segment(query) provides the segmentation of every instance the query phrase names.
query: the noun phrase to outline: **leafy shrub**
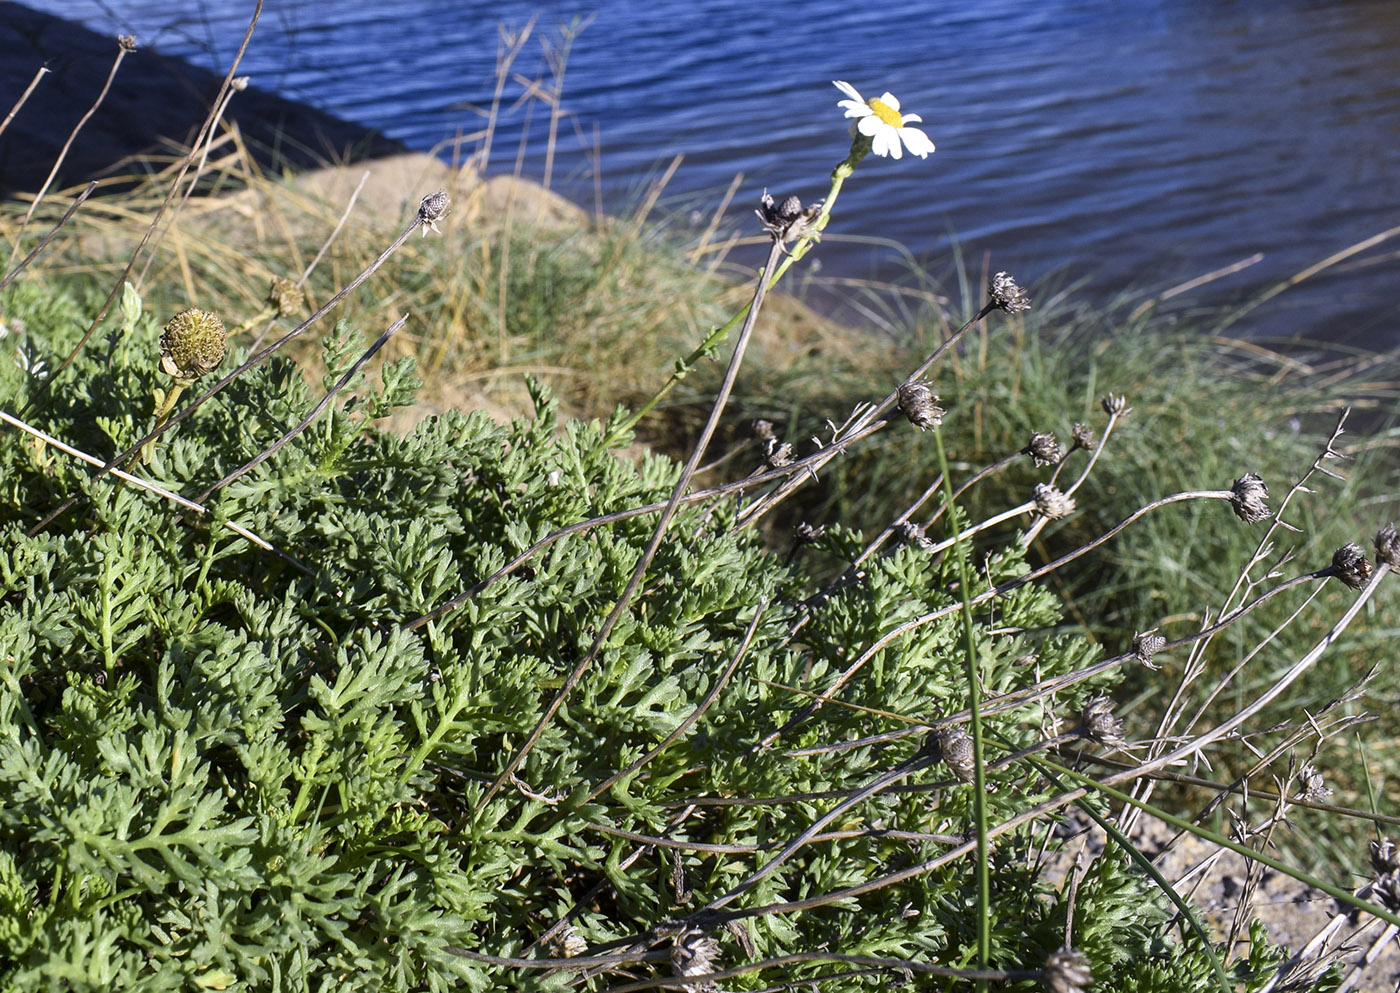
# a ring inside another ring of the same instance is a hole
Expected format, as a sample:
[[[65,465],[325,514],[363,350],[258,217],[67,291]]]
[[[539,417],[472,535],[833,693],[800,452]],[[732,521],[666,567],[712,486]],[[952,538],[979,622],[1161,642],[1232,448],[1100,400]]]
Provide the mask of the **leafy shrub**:
[[[1058,599],[1029,583],[964,622],[960,602],[1028,569],[1013,545],[976,563],[909,544],[867,563],[865,576],[822,599],[800,556],[784,559],[736,524],[732,499],[682,509],[631,607],[512,776],[502,776],[621,594],[655,518],[635,515],[564,536],[436,621],[410,623],[561,527],[664,500],[679,470],[666,458],[618,459],[619,424],[560,422],[548,392],[535,388],[536,416],[507,425],[452,412],[396,437],[371,423],[413,397],[410,360],[383,367],[382,384],[330,409],[268,461],[215,493],[202,516],[89,470],[13,429],[0,436],[0,969],[5,989],[490,990],[600,989],[629,977],[666,977],[708,960],[701,932],[716,940],[725,989],[822,979],[824,989],[880,989],[932,967],[966,968],[977,962],[978,890],[966,839],[975,834],[975,789],[919,728],[968,706],[967,646],[990,693],[1081,669],[1098,654],[1082,637],[1041,634],[1060,620]],[[1169,905],[1124,856],[1099,857],[1076,891],[1043,868],[1068,837],[1056,808],[1024,816],[1061,789],[1034,760],[988,764],[988,823],[1020,822],[991,845],[990,962],[1015,989],[1033,988],[1073,914],[1075,944],[1116,990],[1199,990],[1212,981],[1214,949],[1163,926]],[[148,318],[104,348],[89,346],[50,394],[22,370],[0,362],[0,404],[9,411],[35,399],[32,424],[98,454],[128,447],[150,427],[158,330]],[[142,474],[177,492],[194,493],[250,460],[309,412],[317,399],[293,365],[276,359],[249,372],[153,446]],[[1105,675],[985,720],[990,755],[1038,746],[1106,685]],[[3,313],[55,356],[67,353],[86,323],[78,303],[18,286],[2,297]],[[839,697],[763,745],[858,656],[907,621],[944,608],[947,615],[889,639]],[[358,336],[342,323],[324,344],[325,388],[352,366]],[[1253,955],[1230,967],[1241,984],[1275,959],[1256,930]],[[854,556],[860,536],[834,527],[821,539],[826,553]],[[276,546],[278,556],[227,530],[233,521]],[[80,498],[34,535],[26,532],[73,496]]]

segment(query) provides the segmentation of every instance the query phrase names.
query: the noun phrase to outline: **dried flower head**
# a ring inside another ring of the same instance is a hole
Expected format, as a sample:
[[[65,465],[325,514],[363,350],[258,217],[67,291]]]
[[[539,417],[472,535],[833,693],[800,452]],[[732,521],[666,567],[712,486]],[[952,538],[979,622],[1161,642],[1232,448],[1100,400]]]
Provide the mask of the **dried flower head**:
[[[923,528],[912,521],[905,521],[896,527],[895,534],[903,545],[915,545],[921,548],[929,548],[934,544],[927,536]]]
[[[1400,571],[1400,534],[1394,524],[1387,524],[1375,535],[1374,544],[1377,561],[1384,564],[1392,570]]]
[[[1076,505],[1074,500],[1055,487],[1042,483],[1035,486],[1032,492],[1032,498],[1035,504],[1037,512],[1048,519],[1052,520],[1065,517],[1074,512]]]
[[[801,522],[794,529],[794,540],[800,545],[810,545],[821,539],[825,532],[825,525],[815,527],[805,522]]]
[[[1088,702],[1081,713],[1079,733],[1092,741],[1115,748],[1123,747],[1127,743],[1122,734],[1122,723],[1113,715],[1113,701],[1105,695],[1100,695]]]
[[[1083,993],[1093,984],[1093,978],[1086,955],[1074,949],[1065,947],[1049,955],[1046,961],[1044,971],[1044,983],[1048,993]]]
[[[117,40],[121,50],[126,53],[131,53],[137,51],[137,42],[135,36],[130,34],[118,36]]]
[[[1384,837],[1378,841],[1370,841],[1369,850],[1370,863],[1373,871],[1378,874],[1393,873],[1400,870],[1400,850],[1390,838]]]
[[[1026,293],[1006,271],[995,273],[988,282],[988,294],[991,301],[996,307],[1008,313],[1022,312],[1031,309],[1031,301]]]
[[[1350,588],[1358,590],[1364,587],[1372,575],[1373,569],[1371,562],[1367,559],[1359,545],[1354,542],[1350,542],[1335,551],[1329,571],[1330,575],[1337,578]]]
[[[771,469],[783,468],[792,464],[795,458],[794,448],[790,443],[777,441],[775,437],[765,442],[764,461],[767,467]]]
[[[1073,447],[1077,449],[1092,450],[1096,443],[1096,437],[1092,428],[1082,423],[1075,423],[1072,430]]]
[[[421,201],[417,216],[422,226],[419,230],[424,237],[430,229],[435,233],[441,233],[436,222],[445,217],[448,211],[450,201],[445,191],[439,190],[424,197]]]
[[[1260,522],[1272,516],[1265,501],[1268,495],[1267,487],[1257,473],[1246,473],[1232,484],[1230,501],[1235,514],[1249,524]]]
[[[973,741],[969,735],[958,727],[943,727],[931,732],[926,741],[925,746],[935,760],[943,762],[954,776],[964,782],[972,782],[975,777],[975,761]]]
[[[1102,408],[1107,415],[1125,415],[1132,410],[1127,404],[1125,396],[1116,396],[1110,393],[1101,398],[1100,403]]]
[[[1155,670],[1161,667],[1154,663],[1154,656],[1166,647],[1167,641],[1164,637],[1156,633],[1155,630],[1135,635],[1133,643],[1133,654],[1143,665]]]
[[[266,301],[277,310],[279,316],[294,316],[300,313],[305,303],[305,293],[302,287],[293,280],[278,276],[273,276]]]
[[[754,437],[764,442],[775,440],[777,436],[772,422],[765,419],[758,419],[753,421],[751,426]]]
[[[1323,800],[1332,795],[1333,791],[1326,786],[1323,774],[1311,762],[1305,762],[1299,770],[1297,777],[1300,788],[1296,798],[1303,800],[1315,802]]]
[[[720,945],[717,939],[706,935],[698,929],[690,928],[674,936],[670,956],[673,968],[678,976],[689,977],[704,975],[716,971],[714,967]],[[707,990],[713,988],[713,982],[685,983],[684,988],[688,990]]]
[[[1064,456],[1064,452],[1055,436],[1051,433],[1037,432],[1031,435],[1028,444],[1021,450],[1021,454],[1029,455],[1033,460],[1035,466],[1040,467],[1057,464]]]
[[[225,357],[227,350],[227,332],[221,319],[213,313],[192,308],[175,315],[165,326],[160,342],[161,356],[160,364],[162,371],[178,380],[193,380],[213,370]]]
[[[766,232],[781,244],[804,235],[821,215],[823,203],[820,199],[805,209],[797,195],[790,195],[777,202],[765,189],[760,202],[760,207],[755,212]]]
[[[588,949],[587,942],[572,924],[568,924],[555,940],[558,946],[566,958],[576,957],[585,953]]]
[[[938,398],[932,391],[928,383],[921,381],[907,381],[898,388],[898,403],[900,409],[912,424],[922,430],[941,424],[946,411],[937,405]]]
[[[1371,893],[1385,908],[1394,912],[1400,912],[1400,873],[1394,872],[1387,872],[1373,881]]]

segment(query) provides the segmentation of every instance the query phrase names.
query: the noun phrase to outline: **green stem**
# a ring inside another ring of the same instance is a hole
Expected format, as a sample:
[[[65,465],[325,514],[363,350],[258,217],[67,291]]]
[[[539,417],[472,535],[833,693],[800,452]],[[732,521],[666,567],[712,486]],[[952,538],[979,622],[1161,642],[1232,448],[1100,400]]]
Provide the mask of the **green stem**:
[[[961,608],[965,637],[964,648],[968,685],[969,711],[974,763],[973,808],[977,842],[977,855],[975,867],[978,896],[977,928],[978,932],[978,964],[981,969],[988,968],[991,956],[990,891],[987,833],[988,817],[986,801],[985,772],[980,705],[980,675],[971,602],[971,578],[968,567],[966,538],[960,534],[955,537],[952,549],[959,573]],[[947,458],[939,427],[935,427],[933,433],[947,507],[951,510],[954,498]],[[987,988],[986,981],[978,979],[976,984],[979,991]],[[957,524],[950,514],[950,523]]]

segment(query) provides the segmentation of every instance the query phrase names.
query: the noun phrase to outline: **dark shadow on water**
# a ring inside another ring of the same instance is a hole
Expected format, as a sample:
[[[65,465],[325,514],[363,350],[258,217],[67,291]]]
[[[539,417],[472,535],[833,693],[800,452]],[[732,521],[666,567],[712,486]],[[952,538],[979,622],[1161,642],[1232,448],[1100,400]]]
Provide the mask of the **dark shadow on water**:
[[[8,114],[41,65],[50,69],[0,138],[0,197],[40,189],[70,132],[96,99],[119,48],[115,37],[97,34],[80,25],[0,0],[0,118]],[[123,160],[161,150],[163,138],[185,145],[194,138],[222,81],[220,76],[141,47],[125,58],[101,107],[86,124],[68,154],[56,182],[56,189],[132,170]],[[334,161],[355,161],[403,152],[405,146],[372,130],[251,86],[233,98],[224,119],[236,121],[246,144],[263,169],[275,172],[285,167],[302,168]]]

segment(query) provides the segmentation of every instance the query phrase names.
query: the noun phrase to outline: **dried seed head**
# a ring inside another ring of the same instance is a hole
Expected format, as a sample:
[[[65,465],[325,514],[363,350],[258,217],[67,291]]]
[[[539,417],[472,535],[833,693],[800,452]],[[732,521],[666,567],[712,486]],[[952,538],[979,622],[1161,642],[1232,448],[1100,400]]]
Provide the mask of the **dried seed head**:
[[[927,537],[923,528],[911,521],[905,521],[895,529],[895,533],[902,544],[909,545],[915,545],[921,548],[930,548],[934,543]]]
[[[780,442],[775,437],[765,443],[764,461],[768,468],[773,469],[783,468],[793,463],[795,456],[793,447],[790,443]]]
[[[1339,548],[1334,554],[1329,571],[1331,575],[1337,578],[1350,588],[1358,590],[1365,586],[1373,571],[1372,564],[1365,556],[1358,544],[1351,542]]]
[[[439,190],[424,197],[421,201],[417,216],[422,226],[420,230],[424,237],[429,229],[436,233],[441,233],[437,226],[436,222],[446,216],[450,201],[445,191]]]
[[[1055,465],[1064,457],[1064,452],[1055,436],[1049,433],[1036,432],[1032,434],[1027,445],[1021,450],[1021,454],[1025,454],[1031,456],[1036,467]]]
[[[1116,414],[1121,415],[1125,415],[1130,412],[1132,408],[1128,407],[1125,396],[1116,396],[1110,393],[1101,398],[1100,403],[1102,408],[1106,414],[1112,415]]]
[[[754,437],[763,441],[772,441],[776,439],[776,435],[773,423],[765,419],[756,419],[751,425]]]
[[[784,243],[802,235],[821,214],[823,201],[818,201],[805,209],[797,196],[790,195],[777,202],[765,189],[760,202],[760,207],[755,212],[765,230],[777,241]]]
[[[1374,545],[1378,563],[1383,563],[1390,569],[1400,571],[1400,534],[1394,524],[1387,524],[1375,536]]]
[[[1127,743],[1122,734],[1122,724],[1113,714],[1113,704],[1110,698],[1103,694],[1088,702],[1081,713],[1080,726],[1080,733],[1092,741],[1115,748],[1123,747]]]
[[[1235,514],[1249,524],[1260,522],[1272,516],[1265,502],[1268,495],[1267,487],[1257,473],[1247,473],[1235,481],[1231,489],[1230,501]]]
[[[588,947],[586,941],[572,924],[568,924],[555,941],[565,957],[570,958],[584,954]]]
[[[719,949],[718,939],[706,935],[698,929],[688,929],[674,936],[670,956],[676,975],[686,977],[700,976],[715,971],[714,965]],[[713,989],[713,982],[683,984],[685,989],[694,991]]]
[[[988,294],[992,303],[998,308],[1008,313],[1016,313],[1030,309],[1031,301],[1026,293],[1006,271],[995,273],[988,283]]]
[[[939,398],[934,394],[926,382],[918,381],[910,381],[902,384],[898,390],[898,400],[900,409],[912,424],[922,430],[941,424],[946,411],[936,405]]]
[[[1087,957],[1082,953],[1067,946],[1051,954],[1046,961],[1044,971],[1044,983],[1048,993],[1083,993],[1094,983]]]
[[[1400,911],[1400,873],[1388,872],[1378,877],[1372,884],[1372,895],[1379,901],[1381,905],[1394,912]]]
[[[975,762],[973,742],[972,738],[958,727],[944,727],[931,732],[926,741],[925,746],[936,761],[942,761],[956,778],[964,782],[972,782],[975,777]]]
[[[1048,519],[1054,520],[1065,517],[1074,512],[1076,505],[1074,499],[1070,497],[1051,485],[1042,483],[1035,486],[1032,492],[1032,498],[1035,504],[1037,512]]]
[[[295,316],[300,313],[305,302],[304,289],[293,280],[282,277],[272,277],[266,302],[277,309],[279,317]]]
[[[1166,647],[1167,642],[1164,637],[1156,633],[1155,630],[1136,635],[1133,642],[1133,653],[1140,662],[1149,668],[1155,670],[1161,668],[1154,663],[1154,656]]]
[[[120,48],[123,52],[130,53],[135,52],[137,48],[137,43],[134,35],[120,35],[117,39]]]
[[[1323,774],[1309,762],[1303,764],[1299,770],[1297,777],[1300,787],[1296,798],[1307,801],[1320,801],[1332,795],[1333,791],[1326,786]]]
[[[166,326],[160,340],[161,356],[160,365],[163,372],[177,379],[193,380],[213,370],[225,357],[227,349],[227,333],[221,319],[213,313],[192,308],[175,315]]]
[[[1077,423],[1073,426],[1072,435],[1074,447],[1079,449],[1090,450],[1094,447],[1096,440],[1093,429],[1083,423]]]
[[[1373,871],[1378,874],[1393,873],[1400,869],[1400,851],[1391,839],[1384,837],[1378,841],[1372,841],[1369,845],[1369,851],[1370,863]]]
[[[794,528],[794,539],[800,545],[807,545],[815,543],[824,535],[825,525],[814,527],[803,521]]]

